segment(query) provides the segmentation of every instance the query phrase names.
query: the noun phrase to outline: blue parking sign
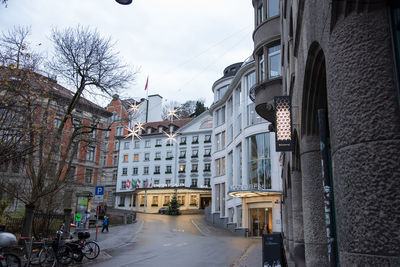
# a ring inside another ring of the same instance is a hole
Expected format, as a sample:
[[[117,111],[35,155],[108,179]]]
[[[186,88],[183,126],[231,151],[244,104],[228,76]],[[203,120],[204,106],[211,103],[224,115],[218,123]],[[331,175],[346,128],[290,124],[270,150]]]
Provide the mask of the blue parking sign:
[[[104,195],[104,186],[96,186],[95,191],[95,195]]]

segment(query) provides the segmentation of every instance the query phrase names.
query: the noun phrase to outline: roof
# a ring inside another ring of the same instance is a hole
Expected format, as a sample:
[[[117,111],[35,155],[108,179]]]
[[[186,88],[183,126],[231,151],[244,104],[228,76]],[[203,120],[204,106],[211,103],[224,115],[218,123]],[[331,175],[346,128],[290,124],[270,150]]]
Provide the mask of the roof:
[[[165,128],[167,128],[171,125],[173,125],[179,128],[193,120],[193,118],[184,118],[186,119],[174,120],[172,121],[168,120],[153,122],[144,124],[142,128],[146,129],[150,127],[156,129],[157,129],[161,126]],[[145,133],[142,134],[145,135]]]
[[[47,87],[54,96],[66,99],[71,100],[75,93],[72,91],[58,84],[56,80],[45,76],[39,73],[22,70],[13,70],[6,67],[0,66],[1,71],[7,78],[7,74],[14,77],[13,73],[17,77],[22,74],[27,73],[27,74],[31,73],[34,74],[30,77],[35,77],[35,79],[29,79],[29,85],[38,89],[42,88]],[[107,117],[112,116],[112,113],[109,112],[104,108],[88,100],[81,96],[77,108],[89,109],[90,113],[94,108],[98,112]]]

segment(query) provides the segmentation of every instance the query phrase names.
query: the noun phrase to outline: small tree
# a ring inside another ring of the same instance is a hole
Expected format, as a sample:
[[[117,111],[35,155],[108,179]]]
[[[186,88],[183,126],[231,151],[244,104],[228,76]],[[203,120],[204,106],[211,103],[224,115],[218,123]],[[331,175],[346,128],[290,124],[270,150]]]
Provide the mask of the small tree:
[[[181,214],[179,208],[179,206],[176,195],[175,194],[169,204],[167,213],[168,215],[172,215],[174,216],[179,215]]]

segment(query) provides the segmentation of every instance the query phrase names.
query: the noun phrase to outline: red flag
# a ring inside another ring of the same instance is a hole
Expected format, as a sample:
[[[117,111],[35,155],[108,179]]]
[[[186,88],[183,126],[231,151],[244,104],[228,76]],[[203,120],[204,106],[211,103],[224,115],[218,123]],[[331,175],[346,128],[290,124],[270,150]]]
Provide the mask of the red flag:
[[[145,88],[144,90],[146,91],[148,86],[148,78],[150,77],[147,77]]]

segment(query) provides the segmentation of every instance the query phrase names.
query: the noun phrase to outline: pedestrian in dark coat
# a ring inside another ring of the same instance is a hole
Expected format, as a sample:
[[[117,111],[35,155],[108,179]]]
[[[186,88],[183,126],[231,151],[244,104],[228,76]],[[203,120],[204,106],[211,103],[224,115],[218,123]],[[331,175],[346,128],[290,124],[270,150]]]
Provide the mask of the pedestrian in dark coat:
[[[103,225],[102,232],[104,232],[104,230],[108,230],[106,231],[109,232],[108,228],[109,224],[109,218],[106,216],[104,216]]]

